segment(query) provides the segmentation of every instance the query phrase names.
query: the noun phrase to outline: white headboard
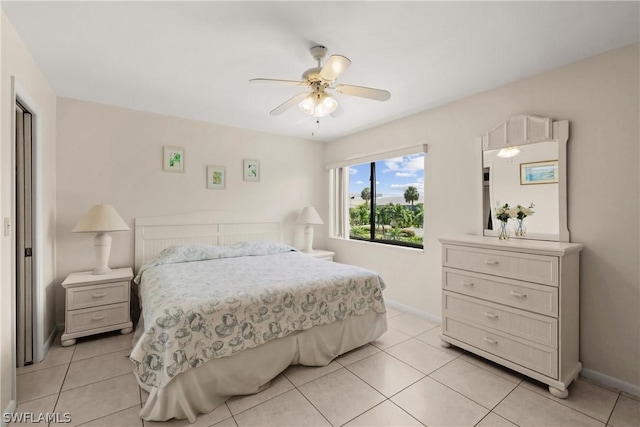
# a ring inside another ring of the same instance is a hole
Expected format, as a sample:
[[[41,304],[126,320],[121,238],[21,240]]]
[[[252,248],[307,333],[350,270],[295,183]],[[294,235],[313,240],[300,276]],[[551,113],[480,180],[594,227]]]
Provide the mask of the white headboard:
[[[140,218],[135,219],[135,268],[136,272],[143,264],[149,261],[167,247],[179,244],[207,244],[224,246],[250,240],[257,240],[282,241],[281,219],[268,219],[236,212],[220,211],[203,211],[169,216]]]

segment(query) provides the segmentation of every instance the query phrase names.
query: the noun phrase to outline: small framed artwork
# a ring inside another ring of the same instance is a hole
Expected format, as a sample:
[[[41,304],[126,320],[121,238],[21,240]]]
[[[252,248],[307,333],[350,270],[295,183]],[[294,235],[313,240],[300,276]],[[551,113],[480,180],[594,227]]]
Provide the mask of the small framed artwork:
[[[244,181],[260,181],[260,164],[259,160],[253,160],[245,159],[243,163],[244,169]]]
[[[163,146],[163,171],[168,172],[172,172],[185,173],[185,149],[181,147],[167,146]]]
[[[220,166],[207,165],[207,189],[220,189],[224,190],[226,185],[226,178],[225,167]]]
[[[558,160],[549,160],[551,161],[524,163],[520,164],[520,184],[524,185],[541,184],[558,183]]]

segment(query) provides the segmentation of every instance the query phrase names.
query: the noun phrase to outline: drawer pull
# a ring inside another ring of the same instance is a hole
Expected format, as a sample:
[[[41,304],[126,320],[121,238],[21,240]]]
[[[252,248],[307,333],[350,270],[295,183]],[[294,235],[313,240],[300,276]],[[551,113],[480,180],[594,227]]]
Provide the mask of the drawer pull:
[[[463,280],[462,283],[463,286],[465,286],[469,287],[474,285],[475,284],[471,281],[467,281]]]
[[[498,265],[499,263],[499,261],[497,260],[492,260],[486,259],[484,262],[485,264],[490,265]]]
[[[94,293],[93,295],[92,293],[92,298],[101,298],[106,296],[106,293]]]
[[[93,316],[91,319],[95,321],[97,321],[105,319],[105,316],[103,315],[99,315],[101,316]]]
[[[499,343],[495,340],[485,336],[484,339],[485,342],[495,345]]]
[[[526,294],[521,292],[515,291],[511,291],[510,294],[515,297],[522,298],[526,298],[527,296]]]
[[[484,316],[489,317],[487,318],[497,319],[499,317],[498,314],[493,313],[489,312],[484,312]]]

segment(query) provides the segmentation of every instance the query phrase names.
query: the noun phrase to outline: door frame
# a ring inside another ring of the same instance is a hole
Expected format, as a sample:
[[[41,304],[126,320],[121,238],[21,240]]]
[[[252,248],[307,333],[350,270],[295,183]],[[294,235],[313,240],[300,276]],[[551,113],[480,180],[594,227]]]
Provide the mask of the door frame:
[[[42,360],[55,335],[45,337],[44,320],[45,308],[44,304],[43,273],[44,268],[43,259],[40,254],[44,247],[44,221],[48,220],[44,216],[42,200],[43,194],[42,172],[43,168],[42,149],[42,110],[36,101],[14,76],[11,76],[11,125],[12,147],[11,170],[15,171],[16,163],[15,140],[16,136],[15,107],[17,101],[32,113],[32,209],[33,245],[36,249],[33,255],[32,267],[33,271],[33,310],[34,314],[33,329],[33,359],[35,364]],[[12,289],[11,293],[12,345],[12,400],[17,403],[17,384],[16,377],[17,373],[16,308],[16,233],[12,229],[11,238],[11,277]],[[16,175],[12,172],[11,187],[11,224],[16,224]]]

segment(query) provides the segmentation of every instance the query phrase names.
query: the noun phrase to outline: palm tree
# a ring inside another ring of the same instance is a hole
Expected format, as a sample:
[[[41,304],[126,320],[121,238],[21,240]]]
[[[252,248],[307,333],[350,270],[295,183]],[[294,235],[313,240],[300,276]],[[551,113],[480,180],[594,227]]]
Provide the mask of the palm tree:
[[[406,190],[404,194],[404,198],[406,202],[411,204],[413,207],[414,201],[418,201],[419,197],[419,193],[416,187],[412,186],[409,186]]]
[[[368,205],[368,201],[371,200],[371,192],[369,187],[367,187],[363,189],[361,193],[361,198],[366,202],[364,203]]]
[[[413,211],[414,216],[412,224],[413,227],[419,228],[423,228],[424,222],[424,205],[423,203],[419,203],[415,206],[414,213]]]
[[[391,225],[395,228],[403,228],[411,225],[413,218],[413,213],[409,209],[404,206],[400,204],[390,204],[390,209]]]

